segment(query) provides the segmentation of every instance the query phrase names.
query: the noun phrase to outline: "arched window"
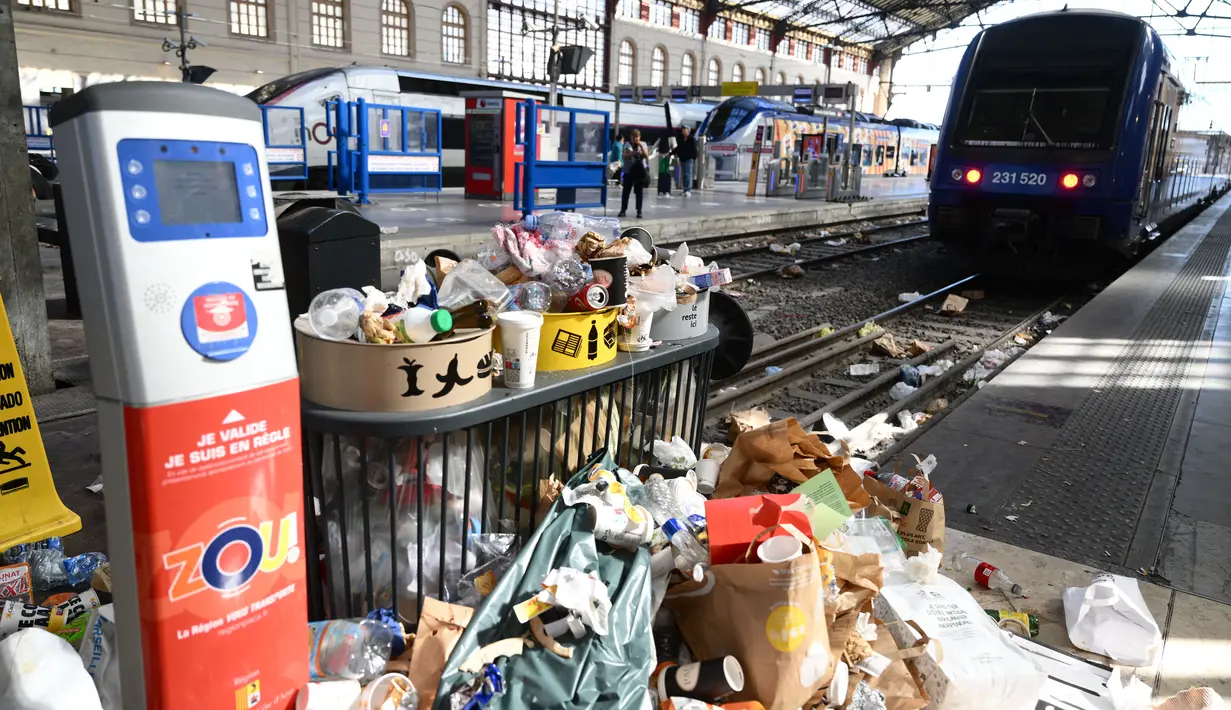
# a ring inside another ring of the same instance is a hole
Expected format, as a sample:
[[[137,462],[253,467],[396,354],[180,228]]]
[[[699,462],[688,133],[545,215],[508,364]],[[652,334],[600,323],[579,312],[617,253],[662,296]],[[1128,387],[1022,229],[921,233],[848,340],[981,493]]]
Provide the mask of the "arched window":
[[[660,87],[665,86],[667,59],[666,51],[661,47],[655,47],[652,52],[651,67],[651,78],[650,82],[652,86]]]
[[[707,84],[710,86],[717,86],[720,84],[721,70],[721,64],[717,58],[711,58],[708,65],[708,73]]]
[[[460,8],[454,5],[445,6],[442,16],[442,33],[443,37],[442,52],[442,59],[444,63],[461,64],[466,63],[467,22],[466,17]]]
[[[382,0],[382,12],[381,16],[382,34],[382,53],[389,55],[407,57],[411,55],[411,12],[408,0]]]
[[[634,83],[635,69],[635,50],[631,41],[625,40],[620,43],[618,59],[618,70],[617,83],[623,85],[631,85]]]
[[[764,69],[758,68],[755,72],[754,77],[755,81],[759,84],[766,84],[766,74]]]
[[[742,64],[737,62],[732,66],[732,81],[736,82],[740,82],[744,81],[744,68]]]
[[[787,80],[786,81],[786,76],[784,72],[778,72],[776,84],[780,85],[785,85]]]
[[[694,57],[690,52],[686,52],[682,55],[681,74],[681,84],[685,86],[690,86],[694,84]]]

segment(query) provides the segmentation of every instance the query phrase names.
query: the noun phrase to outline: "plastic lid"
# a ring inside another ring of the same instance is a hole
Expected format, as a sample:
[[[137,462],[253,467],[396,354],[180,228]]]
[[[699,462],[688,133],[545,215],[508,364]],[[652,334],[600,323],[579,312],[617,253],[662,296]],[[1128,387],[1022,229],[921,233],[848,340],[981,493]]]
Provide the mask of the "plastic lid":
[[[667,520],[662,526],[662,530],[665,536],[669,539],[673,537],[676,533],[687,530],[686,526],[677,519],[672,518]]]
[[[432,329],[439,333],[443,333],[452,329],[453,325],[453,321],[451,313],[444,309],[435,309],[430,316],[430,322]]]

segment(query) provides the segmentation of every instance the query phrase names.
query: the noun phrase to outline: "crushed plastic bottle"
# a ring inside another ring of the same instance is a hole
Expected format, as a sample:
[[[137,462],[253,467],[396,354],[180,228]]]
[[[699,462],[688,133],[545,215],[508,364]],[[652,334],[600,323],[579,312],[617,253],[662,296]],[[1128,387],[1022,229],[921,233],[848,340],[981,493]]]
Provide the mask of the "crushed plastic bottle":
[[[915,392],[917,388],[909,385],[903,382],[897,382],[890,388],[889,393],[890,397],[895,401],[901,401]]]
[[[900,365],[900,381],[905,384],[913,388],[917,388],[922,384],[922,380],[920,372],[916,367],[909,365]]]
[[[66,559],[61,548],[52,548],[38,549],[30,551],[28,560],[30,567],[32,585],[35,591],[45,591],[68,584],[68,579],[63,566]]]
[[[108,562],[107,556],[99,552],[90,552],[62,560],[62,566],[69,584],[75,587],[90,581],[95,570],[100,566]]]
[[[989,589],[998,590],[1020,596],[1022,592],[1022,587],[1014,582],[1003,572],[996,567],[985,562],[967,553],[961,553],[954,560],[954,565],[956,569],[969,575],[981,586]]]
[[[698,566],[708,570],[709,564],[709,554],[707,550],[697,539],[690,530],[687,523],[673,518],[664,523],[663,532],[671,542],[676,554],[676,568],[686,571],[694,570]]]
[[[393,643],[393,634],[389,627],[380,621],[368,619],[356,620],[342,620],[309,622],[311,636],[309,658],[310,677],[313,681],[330,680],[357,680],[365,684],[383,674],[390,655]]]
[[[337,341],[351,340],[357,331],[365,297],[361,292],[350,288],[339,288],[322,292],[312,299],[308,311],[308,320],[314,334],[321,338]]]

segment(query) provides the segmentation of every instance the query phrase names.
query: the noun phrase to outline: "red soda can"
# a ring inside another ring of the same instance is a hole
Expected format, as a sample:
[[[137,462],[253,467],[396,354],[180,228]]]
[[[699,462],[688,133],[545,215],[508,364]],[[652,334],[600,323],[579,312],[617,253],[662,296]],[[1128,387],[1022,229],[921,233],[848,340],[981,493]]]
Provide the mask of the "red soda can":
[[[574,312],[597,311],[607,306],[609,299],[608,291],[604,286],[594,283],[588,283],[571,296],[568,302],[569,310]]]

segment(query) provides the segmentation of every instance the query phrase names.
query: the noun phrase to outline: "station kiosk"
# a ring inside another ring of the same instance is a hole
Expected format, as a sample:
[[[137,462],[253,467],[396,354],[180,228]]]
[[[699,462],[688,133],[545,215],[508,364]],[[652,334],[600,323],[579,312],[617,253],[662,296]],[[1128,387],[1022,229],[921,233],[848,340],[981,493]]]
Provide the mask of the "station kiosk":
[[[532,96],[511,91],[496,90],[464,93],[466,103],[465,126],[465,194],[467,198],[498,200],[512,200],[515,189],[515,173],[524,159],[524,135],[521,114],[523,103]],[[544,159],[555,159],[560,146],[559,131],[545,132],[546,123],[555,117],[541,106],[538,124],[537,156]]]
[[[74,252],[94,386],[97,394],[108,535],[112,563],[122,706],[127,710],[214,710],[228,708],[288,710],[309,674],[298,378],[258,107],[246,98],[193,84],[124,82],[94,85],[52,108],[67,223]]]

